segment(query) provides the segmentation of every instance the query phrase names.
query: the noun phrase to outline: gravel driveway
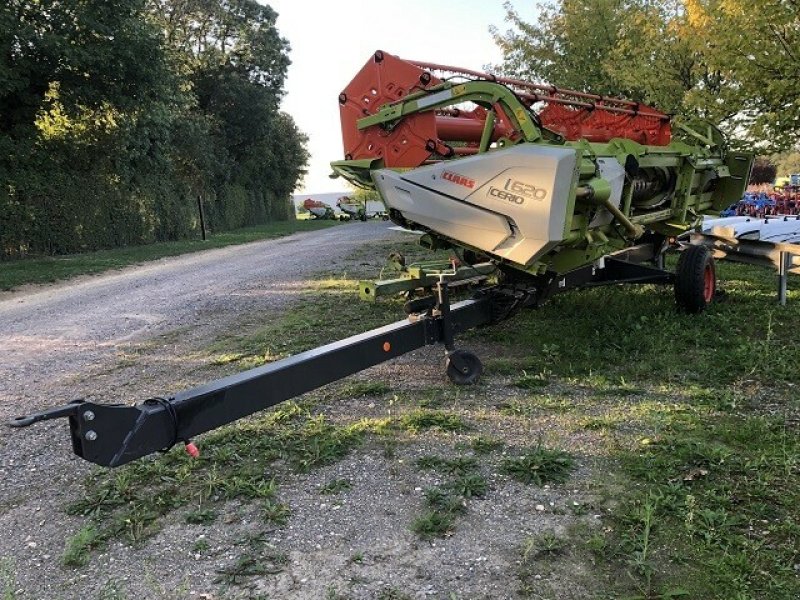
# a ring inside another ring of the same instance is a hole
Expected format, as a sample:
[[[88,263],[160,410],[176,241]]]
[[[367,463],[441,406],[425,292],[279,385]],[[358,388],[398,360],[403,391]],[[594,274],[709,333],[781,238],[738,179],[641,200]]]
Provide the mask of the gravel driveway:
[[[66,515],[63,508],[82,496],[84,478],[93,468],[71,454],[66,424],[61,420],[18,431],[0,426],[0,597],[13,600],[167,598],[205,600],[227,598],[376,598],[381,600],[415,598],[510,598],[516,595],[521,543],[544,531],[563,532],[576,522],[570,508],[584,502],[585,489],[539,489],[489,474],[491,496],[473,503],[456,536],[431,543],[419,541],[407,526],[421,508],[423,487],[441,483],[412,467],[427,452],[452,452],[452,444],[422,437],[393,459],[363,449],[338,463],[281,483],[281,496],[293,512],[287,526],[273,531],[268,544],[278,545],[288,561],[279,574],[260,580],[248,588],[222,588],[214,583],[218,570],[235,559],[240,542],[258,518],[248,506],[232,503],[227,515],[209,528],[186,524],[179,515],[165,523],[162,531],[141,546],[112,541],[84,567],[76,570],[60,565],[66,541],[87,524],[85,519]],[[0,294],[0,421],[77,398],[112,402],[133,401],[207,381],[208,371],[191,352],[206,347],[221,335],[247,331],[248,321],[296,302],[305,279],[322,271],[343,272],[358,266],[355,250],[371,242],[406,239],[383,222],[354,223],[273,240],[164,259],[112,273]],[[400,379],[421,387],[441,384],[441,348],[426,348],[370,371],[393,384]],[[531,597],[585,598],[587,575],[580,560],[566,559],[557,567],[527,576],[541,590]],[[387,407],[353,400],[325,409],[352,418],[383,414]],[[319,489],[329,480],[345,476],[355,487],[334,502],[320,498]],[[509,394],[507,388],[490,384],[480,392],[479,402]],[[518,433],[511,425],[508,432],[531,440],[547,432],[530,427]],[[209,535],[209,556],[201,556],[192,550]],[[586,470],[570,486],[583,488]],[[472,409],[478,423],[482,409]]]
[[[133,401],[176,380],[166,375],[159,381],[150,376],[145,385],[129,380],[100,382],[91,374],[111,371],[119,361],[120,345],[145,343],[165,333],[179,331],[182,339],[207,340],[248,312],[280,308],[292,300],[297,281],[316,272],[338,268],[355,249],[371,241],[403,236],[382,221],[352,224],[270,240],[163,259],[99,276],[90,276],[53,285],[29,287],[20,291],[0,293],[0,423],[28,412],[83,397],[106,401]],[[62,509],[88,470],[88,465],[72,456],[64,421],[21,430],[0,428],[0,556],[45,562],[57,560],[65,536],[52,532],[56,538],[44,544],[41,529],[63,519]],[[21,582],[33,585],[37,575],[22,565],[17,565]]]

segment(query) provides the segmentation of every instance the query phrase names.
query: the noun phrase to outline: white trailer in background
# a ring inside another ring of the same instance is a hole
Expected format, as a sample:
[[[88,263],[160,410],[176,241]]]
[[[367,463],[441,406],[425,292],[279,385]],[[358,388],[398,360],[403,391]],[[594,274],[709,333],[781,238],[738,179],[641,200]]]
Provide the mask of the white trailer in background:
[[[788,273],[800,274],[800,214],[789,216],[774,216],[763,218],[742,217],[708,218],[704,219],[701,232],[691,234],[691,243],[705,245],[711,249],[715,258],[756,265],[776,268],[778,272],[778,298],[781,305],[785,305],[787,297]]]

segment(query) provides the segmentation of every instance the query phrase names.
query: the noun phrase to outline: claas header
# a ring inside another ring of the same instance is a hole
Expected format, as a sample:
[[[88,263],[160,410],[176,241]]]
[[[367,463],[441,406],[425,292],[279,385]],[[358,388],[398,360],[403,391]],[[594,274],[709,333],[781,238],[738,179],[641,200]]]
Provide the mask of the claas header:
[[[723,135],[711,123],[674,121],[658,110],[634,102],[429,63],[407,61],[378,50],[339,96],[344,158],[331,163],[336,176],[380,193],[394,222],[423,232],[422,240],[428,247],[449,247],[457,257],[444,266],[406,265],[399,279],[363,286],[361,295],[373,300],[382,290],[425,292],[406,303],[406,319],[192,389],[130,405],[80,400],[12,420],[12,427],[25,427],[44,420],[67,417],[74,453],[89,461],[112,468],[182,442],[193,456],[197,455],[193,437],[375,365],[427,345],[443,345],[447,376],[456,384],[474,384],[483,372],[479,357],[455,346],[456,335],[473,327],[489,326],[565,290],[618,283],[673,284],[678,308],[691,313],[701,312],[715,297],[716,281],[713,259],[705,245],[684,246],[675,273],[663,269],[664,250],[676,247],[672,237],[693,228],[704,213],[714,213],[740,199],[749,175],[753,155],[731,150]],[[451,304],[450,290],[463,274],[482,283],[471,298]]]

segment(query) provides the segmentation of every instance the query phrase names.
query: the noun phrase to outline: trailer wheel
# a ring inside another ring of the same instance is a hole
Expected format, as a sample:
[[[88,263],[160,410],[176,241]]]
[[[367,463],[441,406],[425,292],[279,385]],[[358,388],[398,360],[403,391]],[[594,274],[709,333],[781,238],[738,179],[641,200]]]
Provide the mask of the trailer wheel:
[[[451,382],[457,385],[471,385],[477,383],[482,373],[483,366],[479,358],[474,354],[465,350],[456,350],[449,354],[446,361],[446,371]]]
[[[681,254],[678,262],[674,286],[676,302],[680,310],[690,314],[700,314],[713,301],[716,291],[716,279],[714,259],[707,247],[700,245],[692,245],[685,249]]]

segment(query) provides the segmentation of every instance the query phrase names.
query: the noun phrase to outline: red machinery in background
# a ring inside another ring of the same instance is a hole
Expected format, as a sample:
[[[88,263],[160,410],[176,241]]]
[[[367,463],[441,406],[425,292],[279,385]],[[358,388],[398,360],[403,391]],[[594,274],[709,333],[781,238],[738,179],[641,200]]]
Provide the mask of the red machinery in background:
[[[671,142],[670,118],[666,114],[636,102],[581,92],[432,63],[405,60],[378,50],[339,96],[344,152],[347,161],[380,157],[387,168],[414,168],[438,156],[447,157],[476,154],[486,133],[492,143],[504,138],[514,142],[520,137],[502,107],[495,102],[491,111],[479,106],[420,112],[404,117],[392,128],[358,127],[358,121],[377,112],[378,108],[402,99],[409,100],[419,95],[418,108],[437,102],[436,94],[425,94],[426,90],[454,77],[485,80],[501,84],[513,91],[528,107],[533,108],[544,128],[569,140],[585,139],[590,142],[607,142],[615,138],[625,138],[642,144],[664,146]]]

